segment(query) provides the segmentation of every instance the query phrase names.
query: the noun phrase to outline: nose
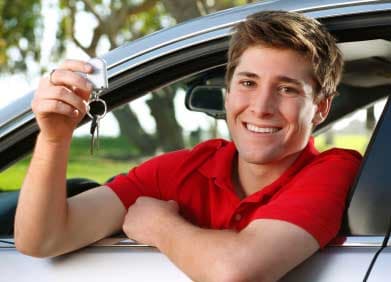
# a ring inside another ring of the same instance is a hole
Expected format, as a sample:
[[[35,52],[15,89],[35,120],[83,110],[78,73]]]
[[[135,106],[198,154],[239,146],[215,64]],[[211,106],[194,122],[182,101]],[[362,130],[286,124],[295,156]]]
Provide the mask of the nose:
[[[253,114],[258,117],[263,118],[273,116],[277,103],[278,103],[276,95],[274,95],[272,87],[270,87],[267,85],[263,85],[257,89],[258,90],[253,93],[252,94],[252,98],[250,102],[250,109]]]

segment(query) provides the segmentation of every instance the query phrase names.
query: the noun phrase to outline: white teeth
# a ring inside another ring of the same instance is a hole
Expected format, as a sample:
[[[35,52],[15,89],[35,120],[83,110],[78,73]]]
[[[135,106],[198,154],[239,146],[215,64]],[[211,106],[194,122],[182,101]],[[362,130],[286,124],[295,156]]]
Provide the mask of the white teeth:
[[[250,131],[258,133],[274,133],[280,130],[278,129],[280,128],[264,128],[258,127],[254,125],[246,123],[246,128]]]

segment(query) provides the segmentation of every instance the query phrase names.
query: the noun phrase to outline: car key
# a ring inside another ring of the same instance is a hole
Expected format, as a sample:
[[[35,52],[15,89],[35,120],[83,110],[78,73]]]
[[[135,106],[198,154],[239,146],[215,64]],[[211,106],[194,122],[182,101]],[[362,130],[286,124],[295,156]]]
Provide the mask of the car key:
[[[106,63],[103,59],[99,58],[94,58],[88,61],[88,62],[92,67],[94,72],[86,74],[86,78],[92,83],[94,91],[95,90],[100,91],[108,88],[107,69]]]
[[[99,149],[99,124],[100,120],[104,117],[107,111],[107,106],[104,100],[100,99],[96,94],[88,103],[88,109],[87,114],[92,118],[90,130],[91,138],[90,150],[90,154],[93,155],[94,149],[94,148]]]
[[[93,86],[93,90],[90,98],[86,106],[86,111],[88,115],[91,119],[91,126],[90,130],[91,138],[90,150],[90,154],[93,155],[95,146],[99,150],[99,123],[102,118],[106,115],[107,110],[107,106],[104,100],[103,100],[98,96],[103,90],[108,88],[107,71],[106,64],[104,60],[99,58],[95,58],[87,62],[93,66],[93,73],[86,75],[87,79],[91,82]]]

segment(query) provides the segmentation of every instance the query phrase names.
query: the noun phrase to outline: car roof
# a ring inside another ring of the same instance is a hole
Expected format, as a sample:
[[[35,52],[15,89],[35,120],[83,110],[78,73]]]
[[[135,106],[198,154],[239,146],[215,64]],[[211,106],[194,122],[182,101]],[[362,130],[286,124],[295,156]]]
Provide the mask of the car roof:
[[[310,17],[317,18],[324,18],[342,15],[357,14],[372,11],[380,11],[391,10],[391,3],[384,3],[384,1],[367,1],[315,0],[309,0],[295,1],[289,0],[271,1],[269,0],[237,7],[225,10],[205,16],[193,19],[177,25],[173,27],[161,30],[139,39],[126,43],[119,47],[109,52],[103,56],[108,65],[109,75],[115,75],[129,67],[126,63],[137,57],[141,57],[146,54],[151,54],[144,59],[152,59],[154,57],[163,55],[167,48],[163,47],[177,45],[177,47],[172,47],[168,50],[174,51],[181,46],[180,42],[186,42],[193,45],[201,43],[206,38],[226,36],[231,33],[231,28],[237,23],[244,20],[249,15],[255,12],[265,10],[282,10],[297,11],[305,14]],[[155,53],[156,49],[161,51],[157,54]],[[119,64],[123,67],[118,68]]]

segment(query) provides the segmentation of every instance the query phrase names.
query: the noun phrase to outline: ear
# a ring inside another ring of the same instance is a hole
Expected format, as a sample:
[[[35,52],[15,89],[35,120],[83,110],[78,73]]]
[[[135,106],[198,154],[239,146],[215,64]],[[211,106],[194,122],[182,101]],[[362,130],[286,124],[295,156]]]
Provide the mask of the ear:
[[[313,122],[315,126],[320,124],[321,123],[326,119],[328,115],[330,110],[333,97],[326,97],[328,98],[323,98],[319,101],[317,103],[317,110],[314,116],[313,121]]]

